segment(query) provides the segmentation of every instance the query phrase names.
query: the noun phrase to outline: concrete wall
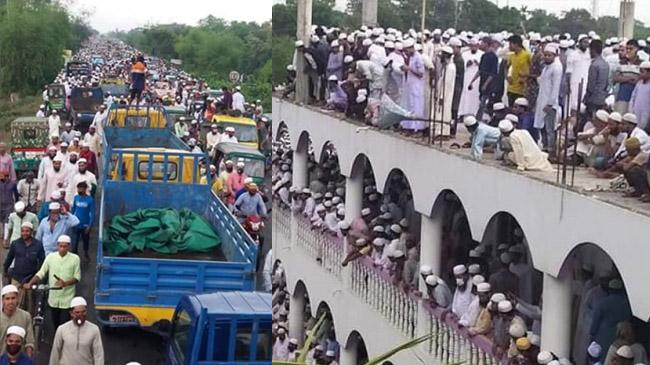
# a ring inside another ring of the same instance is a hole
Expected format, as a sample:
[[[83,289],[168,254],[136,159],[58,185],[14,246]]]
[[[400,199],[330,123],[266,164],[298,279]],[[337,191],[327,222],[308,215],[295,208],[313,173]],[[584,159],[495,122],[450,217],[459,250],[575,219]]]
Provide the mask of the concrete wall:
[[[472,235],[476,239],[480,239],[492,216],[501,211],[508,212],[517,219],[529,243],[533,261],[537,269],[556,277],[571,250],[582,243],[594,243],[607,252],[619,269],[625,283],[634,314],[646,321],[650,316],[650,296],[645,279],[650,277],[650,266],[646,263],[650,255],[650,217],[560,187],[509,171],[475,162],[457,155],[399,138],[390,133],[376,130],[358,130],[359,126],[332,116],[322,111],[300,106],[287,101],[273,98],[274,133],[282,121],[288,126],[294,150],[300,141],[305,142],[307,136],[311,137],[317,155],[324,143],[331,140],[337,150],[342,173],[347,176],[351,174],[355,158],[361,154],[367,156],[373,167],[378,189],[383,189],[385,181],[392,169],[399,168],[410,182],[417,211],[429,217],[439,192],[451,189],[460,199],[467,213]]]

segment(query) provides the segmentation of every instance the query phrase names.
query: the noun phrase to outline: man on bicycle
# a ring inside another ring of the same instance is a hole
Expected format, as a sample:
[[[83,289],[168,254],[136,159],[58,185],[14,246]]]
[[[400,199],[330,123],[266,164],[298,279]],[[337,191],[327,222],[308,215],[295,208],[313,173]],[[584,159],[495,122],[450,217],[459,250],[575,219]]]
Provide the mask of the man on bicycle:
[[[41,242],[33,237],[33,225],[29,222],[23,222],[20,228],[20,236],[17,240],[13,241],[3,267],[4,276],[9,277],[9,269],[13,261],[14,265],[11,272],[12,284],[20,287],[32,277],[39,269],[45,258],[44,250]],[[25,299],[25,291],[20,291],[18,298],[19,305],[26,309],[33,314],[32,307],[31,295],[28,294]]]
[[[32,357],[34,345],[34,337],[32,325],[32,319],[30,314],[22,309],[18,308],[18,288],[13,285],[8,285],[3,287],[1,291],[2,301],[2,310],[0,313],[0,334],[4,335],[10,326],[18,326],[24,328],[26,333],[23,337],[22,348],[29,357]],[[3,342],[0,346],[0,353],[7,351],[6,342]]]

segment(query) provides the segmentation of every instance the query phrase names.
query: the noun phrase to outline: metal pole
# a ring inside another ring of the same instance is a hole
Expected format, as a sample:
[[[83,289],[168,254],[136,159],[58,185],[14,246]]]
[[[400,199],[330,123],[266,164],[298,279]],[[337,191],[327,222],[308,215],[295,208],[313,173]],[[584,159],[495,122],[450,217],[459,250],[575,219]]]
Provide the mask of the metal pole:
[[[575,186],[574,185],[575,173],[577,161],[577,134],[574,130],[574,134],[576,134],[573,151],[572,162],[571,183],[571,187]],[[578,102],[577,114],[579,114],[580,110],[580,101],[584,84],[584,79],[582,79],[579,85],[579,91],[578,95],[580,96],[578,99],[577,104]],[[576,120],[577,122],[577,117]]]
[[[421,24],[421,30],[424,34],[425,27],[426,9],[426,1],[428,0],[422,0],[422,5]]]
[[[444,108],[445,102],[446,82],[446,78],[447,64],[443,65],[444,69],[443,68],[442,88],[441,109],[441,114],[440,119],[441,132],[439,137],[440,141],[440,142],[439,146],[442,147],[443,133],[444,128],[445,106]],[[451,62],[451,59],[448,61]]]

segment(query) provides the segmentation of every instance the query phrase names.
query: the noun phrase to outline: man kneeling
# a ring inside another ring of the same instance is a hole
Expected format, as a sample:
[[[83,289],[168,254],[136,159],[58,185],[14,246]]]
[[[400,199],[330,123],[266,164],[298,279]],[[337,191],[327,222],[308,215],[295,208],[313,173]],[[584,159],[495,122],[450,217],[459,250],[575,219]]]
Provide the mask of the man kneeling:
[[[504,162],[515,165],[518,170],[551,170],[552,167],[548,160],[548,155],[540,150],[539,146],[535,142],[527,130],[521,129],[515,129],[510,120],[504,119],[499,122],[499,126],[502,136],[502,148],[505,148],[504,153]]]

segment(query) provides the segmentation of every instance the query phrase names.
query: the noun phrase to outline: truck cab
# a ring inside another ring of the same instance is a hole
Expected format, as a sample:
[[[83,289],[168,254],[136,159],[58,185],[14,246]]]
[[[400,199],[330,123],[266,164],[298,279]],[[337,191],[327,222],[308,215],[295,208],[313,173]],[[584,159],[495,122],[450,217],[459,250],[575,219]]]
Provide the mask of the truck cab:
[[[168,365],[221,364],[236,365],[240,364],[261,365],[270,365],[272,356],[271,305],[271,295],[267,293],[234,291],[197,295],[191,295],[182,297],[174,313],[166,351]]]

